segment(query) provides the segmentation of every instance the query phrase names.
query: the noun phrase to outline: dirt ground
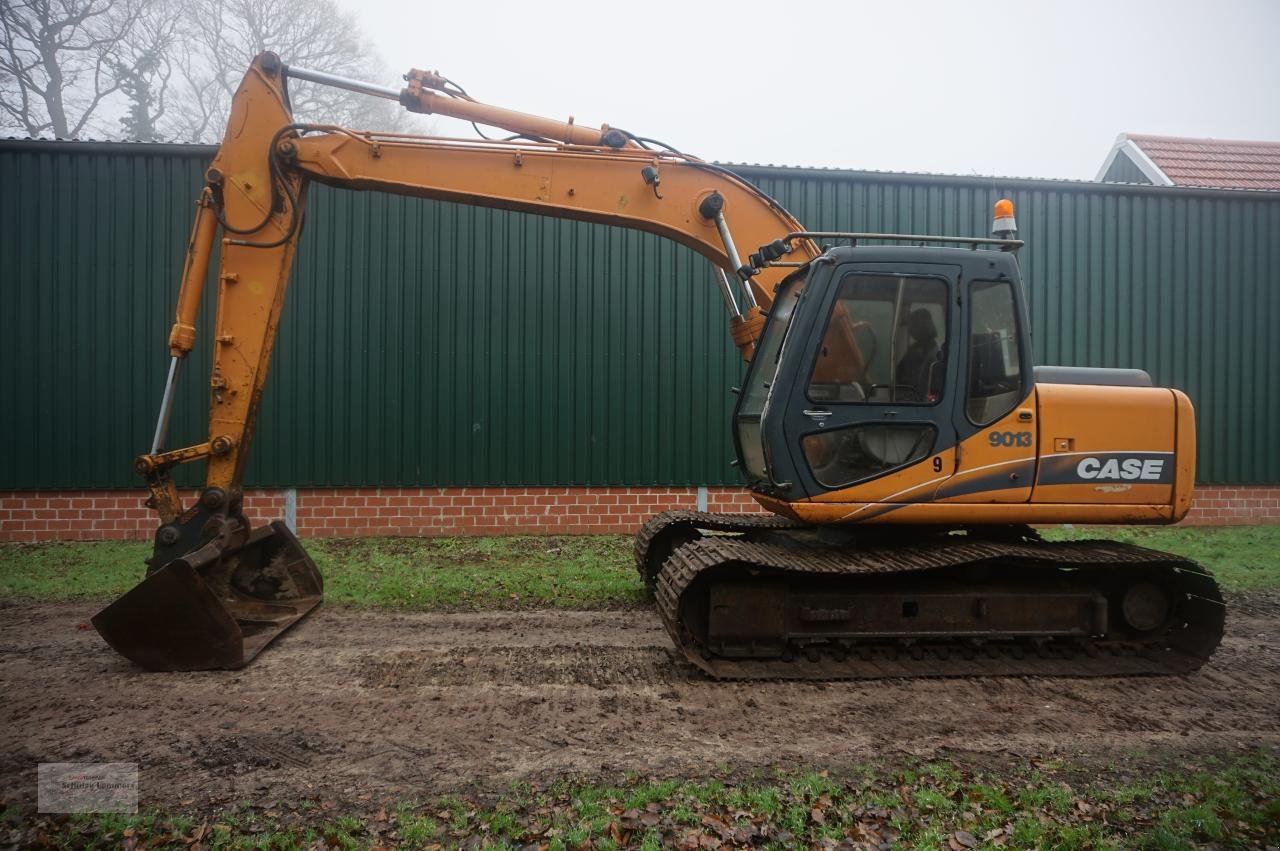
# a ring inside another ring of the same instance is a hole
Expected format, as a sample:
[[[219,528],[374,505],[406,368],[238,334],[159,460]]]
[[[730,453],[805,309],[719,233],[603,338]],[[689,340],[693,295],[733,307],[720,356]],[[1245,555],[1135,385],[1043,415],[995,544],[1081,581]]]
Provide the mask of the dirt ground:
[[[697,777],[720,767],[747,770],[776,764],[832,768],[894,755],[929,755],[944,749],[994,757],[1057,754],[1096,757],[1165,750],[1222,752],[1280,745],[1280,592],[1231,597],[1227,639],[1209,667],[1189,677],[1086,680],[1011,678],[824,683],[716,683],[677,661],[652,611],[411,614],[323,607],[240,672],[147,675],[118,657],[86,625],[94,604],[0,603],[0,800],[31,803],[39,761],[128,761],[140,763],[144,802],[203,806],[235,801],[311,796],[347,799],[411,797],[570,773],[588,775],[636,770],[646,775]]]

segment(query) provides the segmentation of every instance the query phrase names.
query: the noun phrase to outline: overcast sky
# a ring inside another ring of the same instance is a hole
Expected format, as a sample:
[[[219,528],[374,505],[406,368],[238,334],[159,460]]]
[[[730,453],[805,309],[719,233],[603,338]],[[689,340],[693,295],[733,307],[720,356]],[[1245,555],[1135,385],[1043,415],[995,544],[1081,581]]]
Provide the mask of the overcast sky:
[[[439,70],[485,102],[594,125],[605,122],[658,139],[707,159],[830,167],[1092,179],[1120,131],[1242,139],[1280,139],[1280,0],[1053,2],[831,2],[622,2],[618,0],[481,0],[416,4],[399,0],[338,0],[358,15],[368,36],[396,76],[411,66]],[[468,126],[437,120],[435,133],[472,135]]]

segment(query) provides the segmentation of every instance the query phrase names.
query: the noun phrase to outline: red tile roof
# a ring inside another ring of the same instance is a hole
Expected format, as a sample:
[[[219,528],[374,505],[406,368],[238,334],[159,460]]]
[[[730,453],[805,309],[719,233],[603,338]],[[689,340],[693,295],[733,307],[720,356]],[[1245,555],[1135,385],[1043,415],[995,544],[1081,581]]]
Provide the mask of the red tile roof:
[[[1280,190],[1280,142],[1219,140],[1126,134],[1176,186]]]

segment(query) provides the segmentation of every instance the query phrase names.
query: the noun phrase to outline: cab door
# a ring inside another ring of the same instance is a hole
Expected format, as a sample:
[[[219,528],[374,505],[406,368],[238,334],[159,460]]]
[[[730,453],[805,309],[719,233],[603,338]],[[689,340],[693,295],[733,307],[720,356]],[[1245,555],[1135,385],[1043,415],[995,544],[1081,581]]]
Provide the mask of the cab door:
[[[957,387],[954,424],[959,443],[955,475],[937,490],[937,501],[968,503],[1009,503],[1028,502],[1035,478],[1039,434],[1034,389],[1031,374],[1030,341],[1022,290],[1016,276],[1016,266],[1012,266],[1005,274],[990,274],[990,269],[975,269],[977,276],[963,281],[959,292],[961,337],[966,342],[958,357],[962,380]]]
[[[934,490],[954,472],[956,437],[949,392],[957,377],[953,353],[957,322],[953,295],[958,281],[958,267],[944,264],[858,262],[837,267],[820,294],[811,286],[807,298],[817,301],[814,329],[796,370],[786,414],[786,438],[801,489],[811,500],[829,502],[910,502],[931,500]]]

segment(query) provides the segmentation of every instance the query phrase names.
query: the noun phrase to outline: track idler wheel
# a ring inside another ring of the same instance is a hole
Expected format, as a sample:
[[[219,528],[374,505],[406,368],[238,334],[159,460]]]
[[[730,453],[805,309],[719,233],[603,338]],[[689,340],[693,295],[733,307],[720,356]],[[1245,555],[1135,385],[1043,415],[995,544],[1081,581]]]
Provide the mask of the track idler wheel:
[[[1127,589],[1122,599],[1121,610],[1125,623],[1131,628],[1139,633],[1153,632],[1166,624],[1172,610],[1168,594],[1157,584],[1145,581],[1136,583]]]

